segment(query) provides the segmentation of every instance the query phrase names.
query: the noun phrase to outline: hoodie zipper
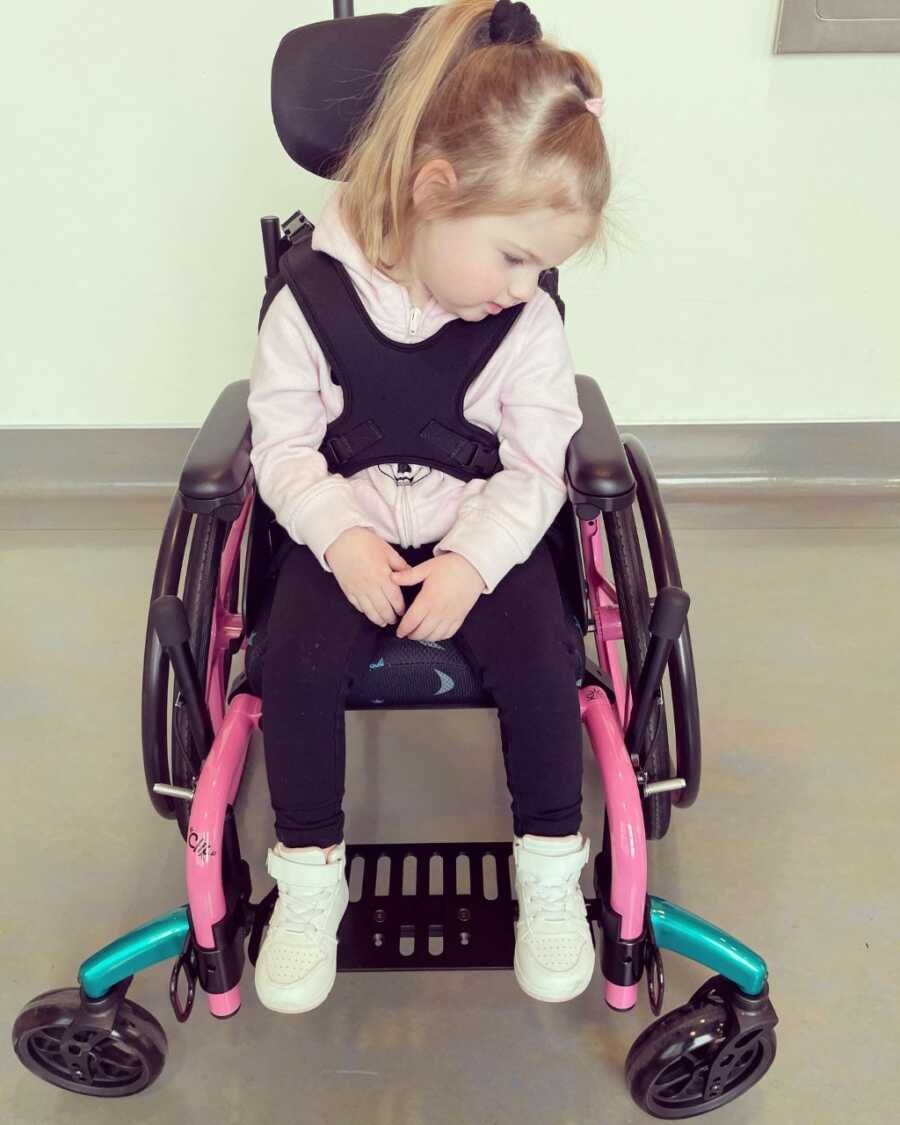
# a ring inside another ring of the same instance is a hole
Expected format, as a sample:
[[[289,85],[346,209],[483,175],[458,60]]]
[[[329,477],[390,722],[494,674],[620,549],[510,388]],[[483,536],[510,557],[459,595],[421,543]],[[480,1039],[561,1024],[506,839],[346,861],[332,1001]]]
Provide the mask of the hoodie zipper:
[[[397,465],[396,483],[398,490],[399,528],[402,539],[402,546],[407,547],[411,546],[413,541],[413,517],[410,499],[410,491],[413,473],[410,465],[403,463]]]
[[[405,463],[398,463],[396,470],[396,483],[398,491],[398,501],[396,509],[398,516],[399,529],[402,547],[410,547],[414,541],[413,530],[414,521],[410,495],[413,473],[411,466]],[[423,317],[423,310],[410,304],[408,323],[408,336],[416,336]]]

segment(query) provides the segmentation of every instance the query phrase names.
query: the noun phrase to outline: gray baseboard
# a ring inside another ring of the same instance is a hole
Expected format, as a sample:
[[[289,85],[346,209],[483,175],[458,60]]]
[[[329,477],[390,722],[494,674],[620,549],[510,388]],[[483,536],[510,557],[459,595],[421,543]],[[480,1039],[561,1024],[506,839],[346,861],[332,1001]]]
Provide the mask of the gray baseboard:
[[[816,423],[632,425],[619,428],[641,440],[654,467],[667,510],[673,506],[672,526],[900,526],[900,421]],[[151,504],[153,511],[170,501],[188,450],[197,432],[195,427],[0,427],[0,500],[21,509],[31,503],[43,509],[72,499],[95,504],[126,500]]]

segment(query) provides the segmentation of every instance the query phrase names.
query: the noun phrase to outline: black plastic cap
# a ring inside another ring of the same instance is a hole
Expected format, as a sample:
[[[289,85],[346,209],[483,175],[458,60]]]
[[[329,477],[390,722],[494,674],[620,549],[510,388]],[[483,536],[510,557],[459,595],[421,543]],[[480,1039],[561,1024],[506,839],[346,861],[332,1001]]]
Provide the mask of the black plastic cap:
[[[190,635],[186,612],[181,599],[173,595],[163,595],[153,601],[150,612],[154,628],[163,647],[173,646],[189,641]]]
[[[684,589],[676,586],[666,586],[657,595],[650,621],[650,631],[653,635],[672,640],[677,640],[683,629],[690,603],[690,597]]]

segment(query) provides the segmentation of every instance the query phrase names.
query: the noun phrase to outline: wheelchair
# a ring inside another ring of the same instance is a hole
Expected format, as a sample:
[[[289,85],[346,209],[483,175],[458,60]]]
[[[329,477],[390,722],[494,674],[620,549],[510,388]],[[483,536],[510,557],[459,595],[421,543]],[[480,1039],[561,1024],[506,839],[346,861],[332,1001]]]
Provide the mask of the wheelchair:
[[[585,899],[595,947],[599,938],[605,1001],[616,1012],[633,1009],[644,977],[654,1020],[633,1043],[624,1067],[632,1099],[652,1117],[677,1118],[699,1115],[731,1101],[757,1083],[775,1059],[775,1023],[764,960],[728,932],[647,890],[647,841],[665,837],[673,811],[691,807],[699,792],[701,757],[697,690],[684,591],[672,538],[650,459],[635,436],[618,433],[597,383],[578,374],[577,388],[584,421],[567,450],[567,498],[547,534],[569,624],[581,658],[578,681],[582,719],[601,773],[604,801],[602,844],[593,868],[594,898]],[[27,1069],[64,1090],[102,1097],[128,1096],[149,1087],[163,1069],[168,1041],[155,1016],[125,996],[135,972],[172,958],[168,997],[179,1023],[190,1016],[199,983],[211,1015],[222,1020],[239,1012],[244,961],[254,963],[278,889],[253,902],[249,867],[241,855],[233,809],[253,731],[263,727],[261,679],[274,586],[272,565],[288,538],[257,492],[250,458],[249,381],[226,385],[189,450],[163,531],[153,582],[145,645],[142,693],[143,762],[149,798],[157,814],[176,821],[185,843],[187,903],[118,938],[81,962],[76,986],[45,992],[24,1006],[13,1026],[13,1048]],[[339,929],[338,971],[512,969],[517,905],[511,892],[511,842],[366,844],[346,842],[351,901]],[[271,72],[273,113],[280,139],[293,159],[315,174],[328,176],[348,139],[348,87],[365,104],[364,77],[348,83],[345,74],[374,74],[426,9],[354,18],[351,4],[335,0],[334,19],[290,31],[280,43]],[[361,710],[493,707],[492,699],[451,639],[436,647],[385,632],[367,673],[352,684],[346,707]],[[682,1005],[663,1016],[665,948],[697,961],[715,973]],[[267,275],[260,325],[278,275],[279,257],[311,223],[299,210],[282,225],[274,215],[261,220]],[[539,279],[566,318],[554,269]],[[323,60],[348,59],[339,79]],[[232,679],[232,661],[240,655],[244,668]],[[674,729],[674,774],[669,736],[670,718]],[[672,716],[662,689],[667,673]]]

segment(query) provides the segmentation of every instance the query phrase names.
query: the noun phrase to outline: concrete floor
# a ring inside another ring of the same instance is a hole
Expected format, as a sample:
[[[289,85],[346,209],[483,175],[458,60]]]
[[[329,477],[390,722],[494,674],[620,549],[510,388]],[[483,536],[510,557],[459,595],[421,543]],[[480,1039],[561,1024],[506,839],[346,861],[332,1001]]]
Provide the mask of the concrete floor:
[[[778,1057],[762,1083],[710,1119],[725,1123],[893,1122],[900,1099],[896,850],[900,521],[893,506],[846,505],[829,527],[828,504],[802,497],[789,504],[674,504],[669,509],[685,586],[693,597],[690,617],[703,723],[704,777],[699,803],[674,817],[669,837],[651,846],[651,890],[713,920],[764,955],[770,967],[771,997],[780,1016]],[[3,843],[0,1022],[9,1029],[21,1006],[39,992],[73,984],[80,961],[112,938],[186,901],[178,828],[154,815],[145,792],[140,749],[141,665],[149,592],[166,505],[151,497],[125,504],[97,501],[0,504],[0,573],[6,641],[0,654],[3,760],[7,777]],[[511,973],[340,974],[328,1002],[306,1017],[279,1016],[261,1008],[246,974],[243,1009],[233,1021],[215,1022],[200,1001],[190,1022],[179,1026],[168,1005],[168,962],[137,975],[129,995],[159,1018],[169,1039],[168,1063],[154,1086],[125,1102],[78,1097],[37,1081],[7,1049],[0,1057],[0,1117],[11,1125],[218,1120],[222,1125],[281,1120],[378,1125],[573,1125],[647,1121],[626,1094],[622,1066],[630,1044],[651,1018],[644,992],[635,1011],[616,1015],[603,1004],[599,968],[592,989],[568,1005],[541,1004],[521,994]],[[510,839],[511,827],[494,711],[456,711],[424,713],[351,714],[348,720],[347,839],[369,841]],[[262,865],[272,823],[259,745],[254,746],[239,803],[241,841],[258,897],[269,887]],[[669,953],[666,1010],[683,1003],[710,973]],[[585,830],[598,848],[601,828],[598,770],[586,751]]]

